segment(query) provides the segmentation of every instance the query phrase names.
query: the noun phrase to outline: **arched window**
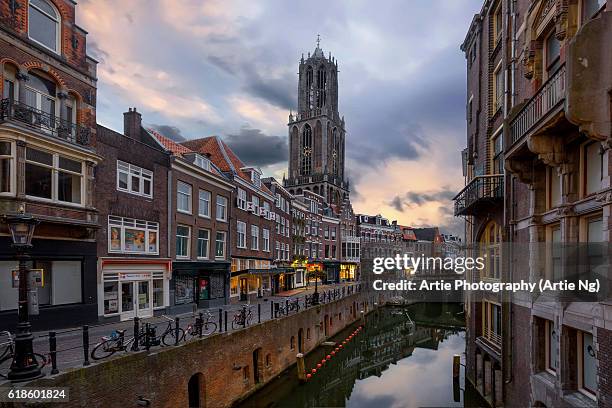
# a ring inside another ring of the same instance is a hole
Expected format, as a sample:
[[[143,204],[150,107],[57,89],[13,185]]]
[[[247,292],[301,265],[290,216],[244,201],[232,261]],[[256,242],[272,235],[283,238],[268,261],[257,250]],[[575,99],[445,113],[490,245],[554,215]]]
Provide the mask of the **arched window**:
[[[333,128],[332,135],[332,151],[331,155],[332,157],[332,173],[335,175],[339,174],[338,173],[338,158],[339,150],[338,139],[338,135],[337,128]]]
[[[306,175],[310,174],[312,166],[312,130],[310,126],[306,124],[303,131],[302,138],[301,166],[300,170],[302,175]]]
[[[317,76],[317,108],[321,108],[325,106],[326,102],[326,72],[324,66],[322,66],[318,69]]]
[[[52,116],[56,116],[56,86],[54,82],[47,78],[45,78],[36,74],[30,73],[29,75],[29,79],[26,84],[25,95],[26,105],[34,108]]]
[[[309,109],[313,108],[314,102],[313,77],[314,78],[312,66],[308,66],[306,72],[306,88],[308,104]]]
[[[29,0],[28,31],[29,38],[57,53],[60,53],[60,17],[59,13],[51,3],[45,0]]]
[[[483,272],[484,276],[500,279],[501,273],[501,253],[502,231],[500,226],[494,221],[490,221],[486,226],[481,236],[480,241],[481,248],[480,252],[483,257],[486,253],[485,264],[485,268]]]

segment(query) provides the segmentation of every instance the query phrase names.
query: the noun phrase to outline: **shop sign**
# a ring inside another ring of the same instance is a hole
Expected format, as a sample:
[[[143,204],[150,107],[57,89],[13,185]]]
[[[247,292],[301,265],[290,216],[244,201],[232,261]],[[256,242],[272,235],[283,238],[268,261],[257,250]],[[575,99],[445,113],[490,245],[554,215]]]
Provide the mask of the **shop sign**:
[[[125,280],[147,280],[151,278],[151,275],[148,273],[120,273],[119,275],[120,279]]]
[[[29,288],[40,287],[44,287],[44,269],[30,269],[28,274],[29,280]],[[19,270],[12,270],[12,288],[19,288]]]

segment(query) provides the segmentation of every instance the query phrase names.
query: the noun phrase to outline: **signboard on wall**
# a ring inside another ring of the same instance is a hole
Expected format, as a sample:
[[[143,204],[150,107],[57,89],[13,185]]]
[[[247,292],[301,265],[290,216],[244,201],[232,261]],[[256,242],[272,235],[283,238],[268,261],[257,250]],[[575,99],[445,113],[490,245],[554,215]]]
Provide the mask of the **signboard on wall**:
[[[30,269],[28,274],[29,282],[29,287],[31,288],[40,287],[44,287],[44,269]],[[12,288],[19,288],[19,270],[12,270]]]

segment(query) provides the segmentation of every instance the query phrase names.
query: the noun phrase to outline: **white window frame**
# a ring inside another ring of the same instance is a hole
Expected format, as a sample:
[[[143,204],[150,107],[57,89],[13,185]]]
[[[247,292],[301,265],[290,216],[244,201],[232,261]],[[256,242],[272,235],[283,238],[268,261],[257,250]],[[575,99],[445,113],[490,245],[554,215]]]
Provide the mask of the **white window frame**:
[[[254,250],[259,250],[259,226],[255,225],[251,225],[251,249]]]
[[[116,185],[117,191],[125,192],[134,195],[140,196],[153,199],[153,183],[154,177],[152,171],[117,159],[117,164]],[[126,174],[127,178],[127,188],[122,188],[119,184],[120,174]],[[132,190],[132,178],[135,177],[139,179],[139,188],[137,192]],[[144,193],[144,184],[146,180],[150,181],[150,194]]]
[[[227,222],[228,214],[228,200],[225,196],[217,195],[216,198],[216,220],[220,221]],[[220,213],[224,216],[220,218]],[[222,209],[222,211],[219,211],[220,206]]]
[[[175,242],[179,236],[178,233],[178,228],[181,227],[187,228],[188,233],[186,234],[188,235],[180,235],[180,237],[185,237],[187,240],[186,246],[187,252],[186,250],[186,255],[179,255],[177,252],[177,248],[175,248],[175,253],[176,259],[188,259],[190,258],[191,246],[191,226],[182,224],[178,224],[176,225],[175,234]]]
[[[159,227],[159,223],[148,221],[110,215],[108,217],[108,241],[107,245],[109,253],[143,254],[155,255],[159,255],[159,239],[160,241]],[[125,230],[127,229],[141,231],[145,233],[145,251],[131,251],[125,249]],[[112,228],[119,228],[120,234],[119,238],[120,242],[120,249],[112,249]],[[151,251],[149,245],[151,232],[156,235],[156,244],[155,251]]]
[[[191,184],[184,182],[180,180],[177,180],[177,211],[183,213],[188,214],[192,214],[192,198],[193,188]],[[181,200],[178,198],[182,196],[187,196],[187,209],[181,208],[179,207]],[[187,189],[187,191],[181,191],[181,188]]]
[[[224,259],[226,258],[227,246],[227,233],[224,231],[216,231],[215,238],[215,259]],[[219,242],[223,242],[223,255],[218,257],[217,252],[217,243]],[[218,237],[220,233],[223,237],[223,241],[218,241]]]
[[[559,360],[557,344],[553,344],[554,339],[551,339],[553,330],[556,334],[554,322],[549,320],[545,320],[545,370],[551,374],[556,376],[557,371],[557,367],[552,367],[550,363],[551,361],[552,353],[555,352],[556,354],[556,360],[557,366]]]
[[[593,351],[595,348],[595,337],[591,333],[579,330],[577,332],[577,367],[578,391],[584,395],[596,401],[596,394],[597,390],[591,390],[584,387],[584,358],[583,349],[584,335],[590,335],[593,340]]]
[[[201,217],[210,219],[211,203],[212,194],[210,191],[199,189],[198,192],[198,215]],[[204,212],[202,211],[203,207],[202,203],[206,201],[206,205],[205,207],[206,211]],[[203,198],[203,194],[208,196],[207,198]]]
[[[242,249],[246,249],[247,245],[246,234],[246,223],[242,221],[237,221],[237,247]]]
[[[51,169],[52,186],[51,187],[51,198],[40,197],[25,194],[27,198],[37,201],[45,202],[60,203],[64,205],[78,207],[85,207],[85,165],[83,160],[65,155],[49,151],[34,145],[28,145],[26,148],[25,164],[30,164],[49,169]],[[81,195],[80,199],[80,203],[75,203],[67,201],[58,200],[59,181],[58,176],[58,172],[62,172],[80,176],[80,191]],[[43,152],[52,156],[52,165],[42,163],[27,159],[27,149],[37,150]],[[59,158],[62,157],[72,161],[81,163],[81,172],[80,174],[70,170],[63,169],[59,167]]]
[[[208,171],[211,171],[211,164],[210,160],[198,154],[195,155],[194,163],[196,166]]]
[[[196,246],[197,254],[197,258],[200,259],[209,259],[210,251],[211,231],[208,229],[204,228],[200,228],[198,229],[197,242],[197,248]],[[204,241],[204,239],[200,238],[200,231],[206,231],[208,234],[208,239],[206,240],[207,244],[206,245],[205,254],[202,256],[200,253],[200,241]]]
[[[237,207],[243,210],[246,210],[247,194],[246,190],[239,188],[237,190]]]
[[[0,143],[8,143],[10,147],[10,155],[0,155],[0,160],[9,160],[9,170],[10,174],[8,182],[9,182],[9,190],[5,192],[0,192],[0,196],[14,196],[16,193],[16,145],[14,141],[8,140],[0,139]]]
[[[262,250],[265,252],[270,252],[270,230],[265,228],[262,231]]]
[[[34,8],[55,22],[56,30],[56,49],[54,49],[34,38],[30,34],[30,20],[32,19],[28,18],[28,32],[27,34],[29,39],[39,45],[57,54],[61,54],[61,32],[62,24],[61,15],[59,11],[51,1],[42,0],[55,10],[56,16],[51,16],[45,11],[28,1],[28,17],[30,11],[29,8],[30,6]]]

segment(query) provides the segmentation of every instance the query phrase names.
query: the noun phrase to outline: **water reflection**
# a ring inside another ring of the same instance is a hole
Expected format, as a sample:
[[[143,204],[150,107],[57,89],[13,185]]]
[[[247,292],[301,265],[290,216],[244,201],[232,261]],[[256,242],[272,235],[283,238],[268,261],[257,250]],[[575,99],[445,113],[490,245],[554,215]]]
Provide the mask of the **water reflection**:
[[[464,406],[478,406],[471,399],[473,393],[460,391],[457,387],[453,391],[452,368],[452,355],[464,353],[465,347],[464,321],[461,304],[414,304],[407,307],[387,307],[369,315],[364,330],[305,384],[299,384],[293,367],[242,403],[241,407],[350,407],[354,408],[373,407]],[[306,356],[306,368],[312,368],[331,351],[331,347],[323,346]],[[356,324],[331,340],[340,342],[355,330]],[[462,377],[459,384],[465,384]],[[463,401],[468,396],[468,402]]]

